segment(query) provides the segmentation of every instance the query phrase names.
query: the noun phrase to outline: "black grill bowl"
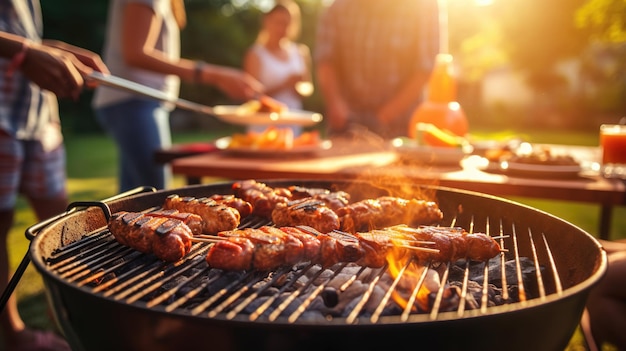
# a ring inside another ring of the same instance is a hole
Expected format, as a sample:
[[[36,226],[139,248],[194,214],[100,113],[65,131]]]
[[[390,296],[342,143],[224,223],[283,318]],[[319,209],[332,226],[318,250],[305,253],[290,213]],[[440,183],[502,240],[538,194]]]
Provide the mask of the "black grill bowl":
[[[41,273],[58,322],[74,350],[255,350],[390,350],[403,348],[490,350],[495,349],[518,350],[561,350],[565,348],[578,325],[589,291],[605,274],[607,263],[606,254],[598,242],[590,235],[576,226],[544,212],[500,198],[472,192],[440,187],[412,187],[403,185],[394,188],[392,195],[404,195],[418,191],[436,200],[445,214],[444,223],[451,223],[467,229],[472,225],[478,231],[504,231],[507,235],[514,229],[520,256],[533,256],[529,231],[535,239],[544,235],[549,244],[563,289],[559,292],[547,287],[546,297],[489,308],[485,311],[466,311],[460,316],[453,312],[440,313],[434,320],[427,314],[412,314],[406,322],[394,316],[382,317],[376,324],[364,319],[350,324],[340,317],[325,322],[249,321],[244,318],[228,319],[219,314],[215,317],[194,316],[183,310],[166,311],[157,307],[148,308],[145,304],[120,302],[68,281],[50,269],[48,260],[55,251],[106,227],[106,217],[99,207],[89,207],[74,211],[38,230],[30,245],[29,254],[37,269]],[[232,183],[217,183],[156,192],[142,193],[107,202],[111,212],[143,210],[161,205],[169,194],[197,197],[231,193]],[[283,180],[265,182],[272,186],[295,185],[341,189],[365,198],[389,193],[381,187],[359,182]]]

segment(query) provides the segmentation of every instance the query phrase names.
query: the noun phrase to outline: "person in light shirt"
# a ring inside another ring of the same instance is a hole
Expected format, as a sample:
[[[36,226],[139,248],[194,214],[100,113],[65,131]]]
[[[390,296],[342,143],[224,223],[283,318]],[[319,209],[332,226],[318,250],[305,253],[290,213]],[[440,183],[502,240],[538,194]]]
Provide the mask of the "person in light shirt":
[[[287,109],[301,110],[303,106],[303,98],[313,93],[313,86],[311,82],[311,56],[309,48],[304,44],[295,41],[300,30],[300,10],[296,2],[283,0],[276,3],[274,7],[264,14],[260,31],[256,41],[247,51],[244,58],[244,70],[260,81],[265,87],[265,94],[285,105]],[[302,129],[298,126],[278,126],[282,128],[291,127],[295,135],[299,134]],[[268,126],[253,126],[248,129],[259,132],[263,130]]]
[[[0,290],[4,292],[9,283],[10,269],[10,254],[9,235],[14,222],[16,204],[21,195],[27,200],[38,220],[42,221],[64,212],[68,204],[66,184],[66,158],[57,99],[62,98],[77,100],[84,88],[91,86],[85,77],[94,70],[107,73],[108,69],[96,53],[63,42],[44,39],[41,8],[38,0],[0,1]],[[61,351],[70,350],[68,343],[53,331],[37,330],[27,324],[20,315],[15,294],[12,294],[0,310],[0,349],[10,351],[28,350],[35,351]]]
[[[437,0],[395,0],[391,1],[369,0],[334,0],[322,15],[317,26],[318,33],[314,53],[314,63],[317,74],[317,84],[325,103],[324,117],[329,134],[334,135],[349,134],[351,130],[367,130],[388,139],[407,134],[408,124],[412,113],[422,100],[423,90],[432,70],[439,47],[439,28]]]
[[[180,30],[185,27],[187,18],[183,0],[111,0],[110,4],[103,57],[113,75],[157,89],[173,99],[178,98],[181,80],[196,84],[211,85],[218,88],[234,100],[242,102],[258,95],[264,88],[256,79],[241,70],[180,57]],[[171,146],[169,118],[172,108],[171,104],[140,97],[128,92],[101,86],[96,89],[92,104],[95,109],[97,118],[101,125],[115,141],[119,152],[119,190],[124,191],[141,186],[150,186],[160,189],[167,188],[172,176],[169,166],[154,162],[155,151]]]

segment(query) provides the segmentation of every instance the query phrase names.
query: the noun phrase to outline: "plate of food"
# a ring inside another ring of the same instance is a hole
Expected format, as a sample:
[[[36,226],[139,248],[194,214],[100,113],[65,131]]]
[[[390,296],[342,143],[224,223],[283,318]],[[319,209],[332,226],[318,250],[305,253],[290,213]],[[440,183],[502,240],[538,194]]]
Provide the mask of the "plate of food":
[[[554,178],[572,178],[577,177],[582,170],[581,166],[579,164],[571,165],[545,164],[535,164],[504,161],[500,163],[500,168],[506,173],[511,175],[531,177]]]
[[[268,157],[282,157],[292,155],[305,155],[328,149],[332,146],[332,142],[328,140],[321,140],[317,131],[304,132],[297,136],[294,136],[290,128],[279,128],[271,126],[264,131],[260,133],[255,132],[237,133],[231,136],[219,138],[214,142],[217,149],[236,155],[245,156]]]
[[[397,138],[392,140],[392,146],[397,153],[402,157],[409,160],[418,161],[426,164],[457,165],[467,154],[463,147],[439,147],[419,144],[416,140],[405,138]]]
[[[573,178],[578,177],[582,169],[580,162],[571,155],[553,153],[549,147],[536,147],[527,143],[522,143],[516,152],[511,154],[496,161],[491,161],[490,169],[514,176],[546,178]]]
[[[319,113],[295,109],[290,109],[275,100],[265,97],[253,100],[240,105],[219,105],[213,107],[213,114],[221,120],[228,123],[242,125],[297,125],[305,127],[314,125],[322,121],[323,117]]]

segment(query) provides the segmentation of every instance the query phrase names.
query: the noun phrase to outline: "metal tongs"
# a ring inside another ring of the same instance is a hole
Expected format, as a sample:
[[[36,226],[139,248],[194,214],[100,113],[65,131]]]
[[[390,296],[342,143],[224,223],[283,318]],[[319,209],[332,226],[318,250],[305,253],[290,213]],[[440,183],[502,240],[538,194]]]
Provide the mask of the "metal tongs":
[[[106,86],[122,90],[161,101],[171,103],[180,108],[204,114],[214,115],[213,107],[211,107],[183,99],[169,96],[161,91],[126,79],[95,71],[88,75],[88,78]]]

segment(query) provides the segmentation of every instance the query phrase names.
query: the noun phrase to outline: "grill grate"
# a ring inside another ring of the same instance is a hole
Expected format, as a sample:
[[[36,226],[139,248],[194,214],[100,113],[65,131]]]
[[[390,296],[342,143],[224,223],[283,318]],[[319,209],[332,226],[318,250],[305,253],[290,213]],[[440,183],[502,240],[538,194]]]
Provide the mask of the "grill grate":
[[[413,280],[414,284],[407,288],[403,282],[415,262],[409,260],[401,267],[395,279],[390,274],[387,266],[375,269],[343,263],[327,269],[311,264],[283,268],[270,272],[225,272],[208,267],[204,258],[211,243],[195,243],[185,259],[175,263],[165,263],[153,257],[120,245],[106,228],[87,234],[83,238],[56,251],[47,260],[50,271],[68,283],[115,301],[168,312],[194,316],[232,320],[292,323],[302,323],[337,320],[347,324],[379,323],[384,319],[398,321],[450,319],[489,313],[489,308],[498,303],[519,303],[523,306],[531,299],[544,299],[551,294],[561,294],[563,289],[546,235],[533,233],[528,227],[528,233],[518,233],[514,223],[507,227],[501,219],[495,222],[496,230],[492,231],[490,219],[486,218],[483,232],[499,237],[500,247],[506,250],[488,263],[455,262],[417,264],[424,268]],[[439,273],[440,288],[428,294],[432,305],[428,311],[415,308],[419,289],[428,284],[429,276],[434,270]],[[333,291],[340,295],[357,285],[362,290],[358,297],[349,301],[340,314],[327,312],[337,303]],[[252,217],[242,222],[241,228],[270,225],[264,218]],[[532,257],[525,257],[520,254],[519,239],[530,241]],[[452,284],[458,293],[458,302],[451,310],[447,295]],[[402,308],[393,300],[401,289],[407,296],[406,307]],[[499,281],[501,294],[497,303],[493,301],[493,281]],[[477,231],[473,217],[467,231]],[[456,216],[449,221],[455,227]]]

